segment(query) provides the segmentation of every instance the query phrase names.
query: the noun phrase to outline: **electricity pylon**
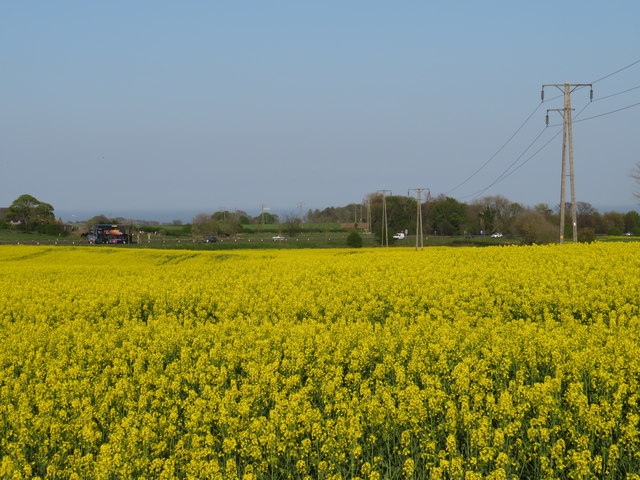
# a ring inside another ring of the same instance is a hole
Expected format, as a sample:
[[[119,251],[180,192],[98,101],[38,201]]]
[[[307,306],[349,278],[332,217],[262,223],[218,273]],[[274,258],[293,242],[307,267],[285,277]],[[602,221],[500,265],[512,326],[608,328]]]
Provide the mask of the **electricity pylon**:
[[[568,147],[569,153],[569,159],[571,198],[571,211],[574,243],[578,242],[577,227],[577,217],[575,187],[574,162],[573,155],[572,120],[571,93],[578,88],[586,86],[590,86],[590,99],[593,100],[593,93],[592,84],[571,84],[567,82],[563,84],[548,84],[542,86],[541,98],[544,102],[544,87],[548,86],[560,89],[564,94],[564,109],[548,109],[546,118],[547,126],[549,123],[548,111],[556,111],[560,112],[563,118],[563,137],[562,156],[561,179],[560,220],[560,233],[559,242],[564,244],[565,208],[566,170],[566,153]]]
[[[389,247],[388,226],[388,221],[386,203],[386,195],[387,193],[391,194],[392,192],[389,190],[382,190],[378,192],[382,194],[382,235],[383,242],[385,247]]]
[[[423,250],[424,248],[423,230],[422,213],[422,204],[421,195],[423,191],[427,190],[427,198],[429,198],[430,190],[427,188],[416,188],[412,189],[409,189],[409,191],[417,191],[417,209],[416,232],[416,250]]]

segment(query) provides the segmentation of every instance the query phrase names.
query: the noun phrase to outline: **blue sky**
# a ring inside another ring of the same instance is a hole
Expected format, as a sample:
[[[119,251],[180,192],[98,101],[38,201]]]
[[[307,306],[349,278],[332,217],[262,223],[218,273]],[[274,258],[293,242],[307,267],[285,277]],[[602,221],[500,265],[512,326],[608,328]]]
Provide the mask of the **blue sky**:
[[[479,195],[501,195],[529,206],[542,202],[555,206],[559,202],[562,135],[551,140],[561,127],[545,127],[546,108],[561,108],[562,98],[539,103],[542,83],[590,83],[640,60],[640,3],[634,1],[486,2],[404,1],[126,1],[92,2],[59,0],[55,2],[1,2],[0,7],[1,108],[0,125],[0,205],[7,205],[24,192],[52,204],[66,219],[99,214],[189,219],[195,213],[238,208],[256,214],[262,204],[280,212],[297,212],[300,201],[307,209],[358,202],[369,193],[383,189],[405,195],[410,188],[422,187],[469,202]],[[636,209],[631,171],[640,158],[637,139],[640,106],[574,124],[577,198],[601,208]],[[593,104],[586,89],[573,92],[576,121],[640,103],[640,62],[595,83]],[[485,191],[511,164],[518,169]],[[521,131],[494,157],[496,152],[522,124]],[[547,88],[547,100],[561,93]],[[552,125],[560,122],[560,116],[551,112]],[[628,93],[601,98],[630,88]],[[456,189],[485,163],[485,167]]]

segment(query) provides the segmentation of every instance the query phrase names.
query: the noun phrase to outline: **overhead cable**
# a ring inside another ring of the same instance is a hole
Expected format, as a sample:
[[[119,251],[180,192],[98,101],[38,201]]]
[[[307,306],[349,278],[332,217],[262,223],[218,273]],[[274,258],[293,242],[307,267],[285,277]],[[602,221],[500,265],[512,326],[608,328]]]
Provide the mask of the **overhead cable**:
[[[546,128],[546,126],[515,160],[490,184],[483,189],[461,198],[473,197],[475,200],[480,195],[487,191],[488,189],[507,178],[521,168],[551,143],[562,131],[561,129],[543,145],[518,166],[514,167],[517,163],[524,155],[542,135],[542,134]],[[590,103],[585,104],[575,116],[576,117],[580,116],[590,104]],[[561,124],[548,125],[552,127],[557,126],[563,126]]]
[[[483,189],[472,194],[465,196],[461,198],[472,197],[476,197],[481,194],[500,181],[506,176],[508,171],[515,165],[542,135],[545,132],[546,128],[545,126],[540,132],[534,139],[525,149],[507,168],[501,175],[496,178],[493,182]]]
[[[509,176],[519,169],[546,147],[550,142],[558,136],[560,132],[555,135],[539,149],[518,166],[513,168],[524,155],[541,136],[544,131],[544,128],[536,137],[514,161],[511,165],[496,178],[493,182],[483,189],[473,194],[464,196],[461,198],[473,197],[477,198],[478,195],[483,193],[493,186]],[[545,100],[542,96],[542,101],[498,150],[476,170],[464,180],[460,183],[445,193],[447,195],[464,185],[482,170],[507,146],[538,110],[543,103],[562,97],[564,95],[560,95]],[[591,84],[597,83],[621,72],[639,63],[639,59],[619,69],[591,82]],[[640,105],[640,102],[632,105],[601,114],[574,121],[574,123],[590,120],[602,116],[607,115]],[[602,100],[640,88],[640,85],[626,90],[592,100],[595,101]],[[589,102],[573,117],[577,117],[587,108]],[[560,124],[549,125],[552,126],[560,126]]]
[[[640,85],[621,91],[601,97],[596,98],[592,101],[598,101],[613,97],[619,95],[635,90],[640,88]]]
[[[597,83],[603,80],[623,71],[639,63],[640,63],[640,59],[639,59],[626,66],[619,69],[594,81],[590,82],[593,84]]]
[[[640,102],[634,104],[619,108],[618,109],[607,112],[589,117],[579,120],[574,121],[573,123],[577,123],[589,120],[596,118],[614,113],[628,109],[635,107],[640,105]]]
[[[541,107],[539,103],[531,113],[504,144],[483,164],[479,168],[463,181],[445,193],[447,195],[457,189],[461,186],[465,184],[478,173],[496,157],[511,141],[530,119],[537,111]]]

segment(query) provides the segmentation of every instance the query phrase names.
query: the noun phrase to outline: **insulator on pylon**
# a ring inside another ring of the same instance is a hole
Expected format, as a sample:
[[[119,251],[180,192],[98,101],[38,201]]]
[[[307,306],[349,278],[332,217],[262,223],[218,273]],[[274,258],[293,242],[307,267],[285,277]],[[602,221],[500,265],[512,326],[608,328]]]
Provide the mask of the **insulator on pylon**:
[[[546,126],[550,125],[549,124],[549,115],[547,112],[546,117]]]
[[[542,89],[541,92],[541,101],[544,102],[544,89]]]
[[[590,92],[590,101],[593,101],[593,90],[591,87]]]

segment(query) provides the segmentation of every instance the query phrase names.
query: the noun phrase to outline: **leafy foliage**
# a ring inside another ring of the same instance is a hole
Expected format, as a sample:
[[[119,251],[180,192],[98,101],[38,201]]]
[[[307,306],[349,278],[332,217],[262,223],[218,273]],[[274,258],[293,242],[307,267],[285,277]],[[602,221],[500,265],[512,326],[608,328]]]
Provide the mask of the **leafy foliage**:
[[[389,244],[394,243],[393,235],[397,232],[402,231],[406,229],[415,227],[417,208],[416,200],[410,197],[389,195],[384,197],[379,194],[375,194],[369,197],[369,204],[371,207],[371,229],[379,243],[384,244],[383,232],[384,230],[384,209],[386,203],[387,229],[388,236],[387,240]]]
[[[427,206],[427,216],[429,224],[429,231],[445,235],[461,235],[465,233],[469,227],[469,219],[467,215],[467,205],[458,201],[452,197],[441,196],[431,202]]]
[[[52,205],[40,201],[31,195],[25,194],[17,198],[11,205],[6,214],[6,218],[11,221],[16,222],[20,225],[20,229],[27,231],[33,230],[39,225],[55,222],[54,209]]]
[[[363,245],[363,241],[362,237],[358,232],[354,231],[347,236],[346,242],[349,247],[354,248],[361,248]]]

